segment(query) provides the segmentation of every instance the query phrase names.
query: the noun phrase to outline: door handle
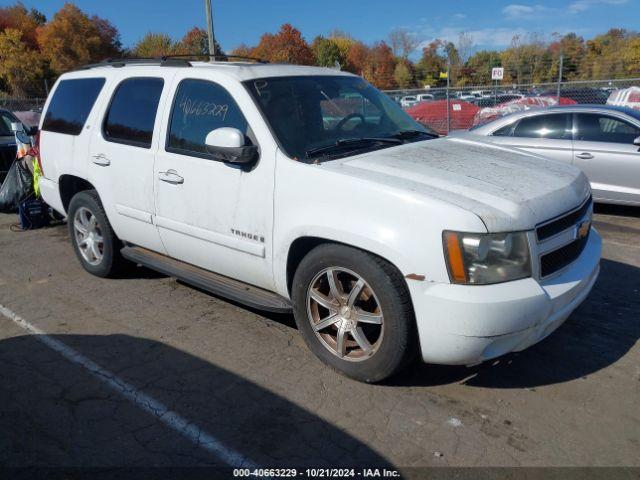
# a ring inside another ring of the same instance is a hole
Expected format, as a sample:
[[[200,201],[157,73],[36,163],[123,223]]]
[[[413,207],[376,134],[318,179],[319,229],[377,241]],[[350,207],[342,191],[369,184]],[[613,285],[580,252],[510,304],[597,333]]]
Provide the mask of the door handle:
[[[176,172],[176,171],[171,169],[165,172],[159,172],[158,176],[161,181],[172,184],[183,184],[185,179]]]
[[[586,160],[593,159],[594,157],[594,155],[590,153],[586,152],[582,152],[584,153],[577,154],[576,157],[580,159]]]
[[[110,160],[103,154],[98,154],[93,156],[93,158],[92,162],[97,165],[102,166],[109,166],[110,164]]]

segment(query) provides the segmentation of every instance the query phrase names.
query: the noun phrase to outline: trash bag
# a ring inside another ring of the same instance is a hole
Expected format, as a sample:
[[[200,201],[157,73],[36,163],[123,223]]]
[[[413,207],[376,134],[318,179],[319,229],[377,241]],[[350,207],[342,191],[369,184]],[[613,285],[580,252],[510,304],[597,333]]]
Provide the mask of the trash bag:
[[[13,163],[0,189],[0,213],[14,213],[18,211],[20,202],[25,200],[34,195],[33,181],[33,177],[29,169],[24,165],[22,161],[16,160]]]

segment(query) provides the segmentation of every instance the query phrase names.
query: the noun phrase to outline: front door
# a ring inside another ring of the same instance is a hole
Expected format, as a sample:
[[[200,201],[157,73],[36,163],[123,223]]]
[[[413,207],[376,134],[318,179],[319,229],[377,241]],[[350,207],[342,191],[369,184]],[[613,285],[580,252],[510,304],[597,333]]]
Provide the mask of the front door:
[[[604,114],[590,113],[576,113],[576,130],[574,146],[574,163],[585,172],[591,183],[594,198],[598,200],[640,204],[640,156],[639,147],[633,143],[636,138],[640,136],[640,128],[620,118]]]
[[[173,104],[164,121],[166,143],[158,152],[155,165],[156,201],[156,223],[162,240],[170,257],[258,286],[268,288],[273,285],[271,266],[271,238],[273,219],[273,199],[275,148],[260,145],[243,111],[255,107],[240,83],[218,84],[205,79],[190,78],[184,73],[183,78],[176,82]],[[207,151],[205,141],[207,134],[220,127],[236,128],[245,134],[246,140],[261,147],[259,162],[249,169],[215,160]]]
[[[530,115],[519,120],[515,126],[495,132],[491,138],[492,142],[517,148],[569,164],[572,162],[572,133],[571,114],[561,113]],[[500,132],[509,132],[506,135]]]
[[[149,76],[127,78],[118,83],[111,98],[104,100],[109,103],[101,108],[106,112],[94,127],[89,152],[89,179],[97,189],[113,229],[121,239],[159,252],[164,253],[158,232],[153,222],[154,204],[154,188],[153,165],[159,137],[156,125],[157,114],[164,90],[169,90],[161,76],[154,77],[149,70]]]

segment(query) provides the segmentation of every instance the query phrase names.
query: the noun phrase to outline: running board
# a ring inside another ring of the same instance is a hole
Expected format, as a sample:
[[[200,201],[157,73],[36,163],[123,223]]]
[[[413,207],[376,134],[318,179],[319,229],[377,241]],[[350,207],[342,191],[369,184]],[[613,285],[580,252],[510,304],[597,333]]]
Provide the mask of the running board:
[[[279,313],[291,313],[292,309],[289,300],[275,293],[214,273],[192,265],[140,247],[128,246],[121,250],[122,255],[128,260],[164,274],[178,279],[208,292],[256,309]]]

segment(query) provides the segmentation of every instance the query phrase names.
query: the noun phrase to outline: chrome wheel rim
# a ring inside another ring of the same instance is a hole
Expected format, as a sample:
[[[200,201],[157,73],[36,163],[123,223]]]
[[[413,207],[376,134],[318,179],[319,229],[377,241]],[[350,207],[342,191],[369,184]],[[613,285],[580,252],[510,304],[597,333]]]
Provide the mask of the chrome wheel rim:
[[[377,352],[382,342],[384,331],[384,317],[379,301],[370,285],[355,272],[341,267],[331,267],[323,270],[316,275],[311,282],[307,292],[307,314],[313,330],[322,345],[334,355],[344,360],[355,362],[367,360]]]
[[[75,212],[73,223],[75,238],[78,248],[84,260],[91,265],[97,265],[102,261],[104,253],[104,240],[96,217],[89,209],[82,207]]]

